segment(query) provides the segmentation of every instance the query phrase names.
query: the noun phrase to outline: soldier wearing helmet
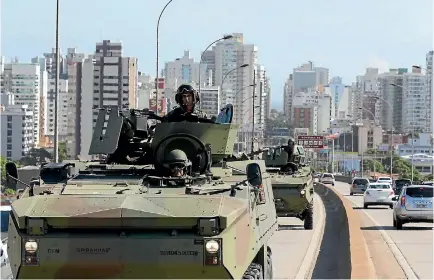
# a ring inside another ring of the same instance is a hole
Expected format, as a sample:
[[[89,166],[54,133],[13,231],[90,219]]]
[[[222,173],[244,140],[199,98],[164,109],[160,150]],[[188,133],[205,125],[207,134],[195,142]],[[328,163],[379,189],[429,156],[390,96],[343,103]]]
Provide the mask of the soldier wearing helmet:
[[[178,122],[186,120],[183,116],[189,114],[195,114],[202,118],[207,118],[206,114],[197,109],[196,106],[200,101],[199,93],[195,89],[192,85],[188,84],[182,84],[177,90],[175,97],[175,101],[179,106],[174,109],[167,114],[164,118],[166,122]]]
[[[187,170],[191,165],[191,163],[188,158],[184,151],[177,149],[171,151],[165,156],[163,165],[170,171],[170,176],[173,177],[183,177],[188,174]]]

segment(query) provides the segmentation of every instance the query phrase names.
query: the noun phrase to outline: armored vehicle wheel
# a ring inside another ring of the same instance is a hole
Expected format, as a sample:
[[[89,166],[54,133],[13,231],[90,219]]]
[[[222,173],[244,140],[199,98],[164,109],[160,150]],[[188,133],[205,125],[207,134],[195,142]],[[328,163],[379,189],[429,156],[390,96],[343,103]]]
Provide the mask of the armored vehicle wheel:
[[[243,279],[264,279],[263,274],[263,269],[262,265],[256,263],[252,263],[247,269],[242,278]]]
[[[313,228],[313,202],[312,202],[308,204],[306,209],[305,210],[304,225],[304,229],[308,230],[312,230]]]

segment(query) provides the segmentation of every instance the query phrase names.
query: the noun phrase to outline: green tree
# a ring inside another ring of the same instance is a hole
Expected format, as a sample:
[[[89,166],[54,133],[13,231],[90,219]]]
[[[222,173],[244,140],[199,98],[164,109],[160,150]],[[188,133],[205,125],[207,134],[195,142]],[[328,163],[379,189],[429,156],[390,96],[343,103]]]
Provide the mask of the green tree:
[[[23,165],[39,165],[44,162],[50,161],[53,158],[51,154],[46,150],[42,148],[31,148],[27,155],[20,159],[20,163]]]
[[[385,173],[385,170],[383,165],[380,161],[376,160],[375,161],[371,159],[366,159],[368,160],[364,160],[363,163],[364,169],[367,170],[374,171],[380,173]],[[374,167],[375,165],[375,169]]]
[[[424,181],[432,181],[433,179],[433,174],[429,174],[425,176],[421,179]]]
[[[411,164],[409,161],[405,160],[398,156],[394,155],[393,158],[393,164],[392,173],[395,174],[399,174],[400,178],[410,178],[412,177]],[[422,176],[416,168],[413,168],[413,179],[414,181],[418,181],[422,180]],[[382,162],[385,167],[387,173],[391,172],[390,171],[390,157],[389,157],[382,159]]]
[[[7,195],[15,195],[16,191],[15,193],[15,190],[8,188],[7,187],[4,191],[4,194]]]
[[[61,162],[66,159],[67,159],[67,149],[66,142],[63,142],[59,143],[59,162]]]
[[[6,179],[6,174],[5,165],[7,161],[5,157],[1,156],[0,160],[1,168],[1,181],[2,185],[3,183]]]

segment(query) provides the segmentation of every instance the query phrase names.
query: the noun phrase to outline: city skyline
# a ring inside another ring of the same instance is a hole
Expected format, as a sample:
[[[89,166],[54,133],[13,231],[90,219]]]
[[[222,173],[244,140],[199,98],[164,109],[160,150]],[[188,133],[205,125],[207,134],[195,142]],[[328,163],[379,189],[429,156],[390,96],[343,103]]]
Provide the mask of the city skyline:
[[[247,6],[245,1],[234,3],[222,1],[218,6],[206,1],[183,0],[182,4],[178,1],[173,1],[164,14],[161,22],[160,37],[160,71],[164,66],[164,62],[171,61],[181,56],[184,50],[189,50],[196,61],[207,45],[221,35],[236,32],[243,32],[246,42],[259,46],[259,63],[265,66],[271,78],[272,107],[282,111],[283,86],[287,77],[292,70],[310,59],[317,66],[330,68],[330,77],[341,76],[345,84],[351,84],[357,75],[361,75],[366,67],[378,67],[382,73],[386,68],[411,67],[414,63],[424,66],[426,53],[432,48],[432,1],[419,1],[416,7],[405,1],[383,1],[370,6],[371,1],[366,1],[362,4],[337,1],[316,4],[314,9],[309,8],[307,3],[293,3],[281,2],[278,10],[273,6],[264,7],[256,5],[260,1],[250,1],[251,6]],[[78,0],[73,3],[61,0],[60,25],[60,46],[64,51],[69,47],[76,47],[80,52],[93,53],[95,43],[104,39],[123,42],[126,55],[139,58],[139,71],[155,75],[155,35],[156,19],[165,3],[149,3],[131,0],[124,3],[117,1],[93,1],[82,6]],[[5,0],[2,4],[2,55],[8,58],[18,56],[21,62],[29,62],[31,57],[50,51],[54,44],[55,2],[42,4],[29,1],[21,1],[19,6],[15,1]],[[209,19],[209,13],[205,12],[210,8],[217,14],[224,13],[229,3],[235,11],[243,11],[252,17],[244,17],[242,22],[236,14],[226,12],[225,20],[217,23]],[[97,18],[90,26],[87,21],[79,20],[75,15],[79,13],[84,17]],[[284,25],[302,27],[270,30],[273,26]],[[94,16],[96,6],[104,11],[100,16]],[[184,7],[195,15],[192,22]],[[115,10],[120,14],[116,16],[116,22],[110,12]],[[365,21],[361,16],[369,13],[369,21]],[[129,32],[124,26],[138,26]],[[137,24],[142,17],[148,19],[141,25]],[[180,19],[185,25],[179,25],[178,15],[183,15]],[[309,12],[309,17],[302,17],[303,12]],[[209,22],[209,24],[193,24],[196,22]],[[295,45],[294,38],[303,43]],[[316,38],[312,43],[308,42],[312,36]],[[26,5],[29,9],[21,10],[22,5]],[[185,33],[186,26],[192,30]],[[19,12],[23,16],[13,17]],[[285,15],[285,11],[289,11],[290,16]]]

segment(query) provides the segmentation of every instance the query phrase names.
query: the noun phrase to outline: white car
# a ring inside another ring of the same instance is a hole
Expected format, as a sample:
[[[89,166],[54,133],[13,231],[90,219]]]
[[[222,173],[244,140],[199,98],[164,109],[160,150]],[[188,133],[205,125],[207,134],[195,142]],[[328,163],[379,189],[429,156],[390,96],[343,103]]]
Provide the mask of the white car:
[[[364,193],[364,200],[363,204],[365,209],[367,209],[369,205],[370,206],[375,205],[388,205],[392,210],[395,202],[392,200],[395,196],[395,194],[393,190],[391,185],[387,183],[370,183],[368,187]]]
[[[377,183],[387,183],[391,185],[392,185],[392,179],[389,177],[380,177],[377,179]]]
[[[335,179],[333,174],[329,173],[323,173],[321,177],[319,178],[319,182],[325,184],[332,184],[333,187],[335,184]]]

